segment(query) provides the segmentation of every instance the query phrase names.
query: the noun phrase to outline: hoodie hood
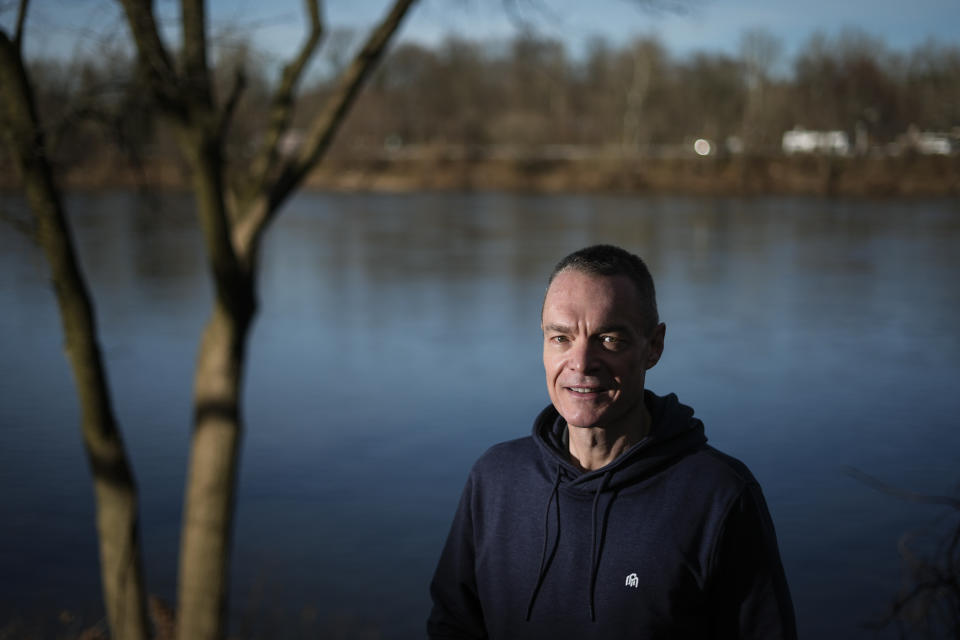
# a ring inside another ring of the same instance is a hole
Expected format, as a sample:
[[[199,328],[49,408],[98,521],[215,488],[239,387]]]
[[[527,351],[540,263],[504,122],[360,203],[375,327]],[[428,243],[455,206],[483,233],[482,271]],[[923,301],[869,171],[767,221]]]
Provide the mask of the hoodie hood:
[[[602,483],[604,490],[614,490],[647,477],[670,463],[677,457],[701,448],[707,442],[702,422],[694,416],[694,409],[679,402],[676,395],[672,393],[662,397],[645,389],[644,401],[652,419],[652,427],[649,434],[608,465],[594,471],[583,471],[571,462],[565,438],[567,424],[552,405],[543,410],[534,422],[533,438],[539,448],[546,473],[551,477],[559,471],[564,489],[595,494]]]

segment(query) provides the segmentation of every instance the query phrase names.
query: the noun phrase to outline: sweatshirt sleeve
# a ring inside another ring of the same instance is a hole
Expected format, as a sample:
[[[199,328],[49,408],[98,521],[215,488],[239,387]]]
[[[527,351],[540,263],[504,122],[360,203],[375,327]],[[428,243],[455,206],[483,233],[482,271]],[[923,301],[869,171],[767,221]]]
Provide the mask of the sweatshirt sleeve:
[[[455,517],[431,584],[430,591],[433,604],[427,624],[427,635],[430,640],[453,639],[483,639],[487,637],[477,590],[475,570],[475,546],[472,507],[474,488],[474,479],[472,473],[463,491]]]
[[[755,482],[748,484],[729,512],[716,551],[713,587],[718,638],[736,638],[744,640],[796,640],[797,636],[793,606],[779,554],[775,531],[766,504],[759,486]]]

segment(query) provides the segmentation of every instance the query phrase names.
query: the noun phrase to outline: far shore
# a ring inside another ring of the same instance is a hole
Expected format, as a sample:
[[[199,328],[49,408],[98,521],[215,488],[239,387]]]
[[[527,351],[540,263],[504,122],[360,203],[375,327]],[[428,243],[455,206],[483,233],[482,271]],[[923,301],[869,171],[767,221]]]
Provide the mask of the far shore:
[[[553,156],[543,153],[497,157],[438,151],[432,154],[407,155],[386,153],[365,157],[329,158],[310,175],[304,187],[308,190],[363,192],[460,191],[508,191],[546,193],[676,194],[714,196],[801,195],[856,197],[927,197],[960,195],[960,156],[923,156],[919,155],[848,157],[808,155],[766,157],[745,155],[661,158],[604,156],[600,157],[575,157]],[[67,190],[84,190],[146,187],[164,190],[181,190],[189,187],[189,176],[185,167],[176,164],[153,162],[136,171],[120,161],[104,161],[64,171],[59,180]],[[11,191],[20,188],[14,171],[8,166],[0,166],[0,190]]]

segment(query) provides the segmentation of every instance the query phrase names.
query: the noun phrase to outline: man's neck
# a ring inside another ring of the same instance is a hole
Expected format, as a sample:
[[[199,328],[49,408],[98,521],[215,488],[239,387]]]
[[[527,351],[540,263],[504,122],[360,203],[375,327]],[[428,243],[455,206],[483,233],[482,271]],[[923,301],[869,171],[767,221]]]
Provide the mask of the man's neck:
[[[571,460],[585,471],[592,471],[608,465],[647,435],[650,431],[651,417],[645,406],[640,421],[633,421],[618,429],[603,427],[577,427],[567,426],[568,438],[568,449]]]

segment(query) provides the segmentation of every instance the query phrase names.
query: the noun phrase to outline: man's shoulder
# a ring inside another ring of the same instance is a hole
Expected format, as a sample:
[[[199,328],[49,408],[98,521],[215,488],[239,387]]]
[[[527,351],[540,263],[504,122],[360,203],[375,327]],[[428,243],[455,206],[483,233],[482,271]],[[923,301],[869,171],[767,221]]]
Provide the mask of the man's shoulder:
[[[736,489],[740,489],[757,482],[750,470],[742,461],[711,446],[706,444],[696,450],[685,457],[677,464],[686,468],[690,477],[695,478],[698,483],[705,485],[723,485]]]
[[[536,444],[531,436],[526,436],[493,445],[483,453],[474,465],[474,473],[500,472],[505,468],[516,468],[518,464],[534,462],[537,458],[538,453]]]
[[[540,475],[538,460],[540,456],[536,444],[530,436],[500,443],[492,446],[476,460],[469,474],[468,485],[475,496],[485,496],[486,499],[509,492],[518,486],[529,486],[536,481]]]

